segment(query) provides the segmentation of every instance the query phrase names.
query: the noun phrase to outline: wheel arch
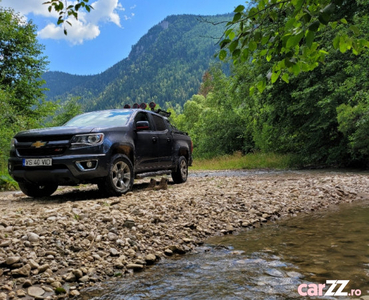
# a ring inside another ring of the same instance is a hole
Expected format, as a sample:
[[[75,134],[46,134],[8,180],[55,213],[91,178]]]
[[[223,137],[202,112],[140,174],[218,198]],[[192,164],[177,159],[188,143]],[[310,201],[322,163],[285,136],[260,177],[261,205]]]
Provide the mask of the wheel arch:
[[[134,151],[131,145],[121,144],[116,144],[112,149],[111,153],[111,157],[112,157],[117,154],[122,154],[126,156],[131,162],[133,166],[134,164]]]

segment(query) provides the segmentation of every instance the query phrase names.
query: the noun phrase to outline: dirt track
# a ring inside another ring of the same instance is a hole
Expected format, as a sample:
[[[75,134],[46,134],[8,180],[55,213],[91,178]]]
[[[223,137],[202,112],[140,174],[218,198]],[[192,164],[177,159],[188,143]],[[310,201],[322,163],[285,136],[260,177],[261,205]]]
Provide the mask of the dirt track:
[[[104,281],[122,277],[126,274],[142,270],[147,266],[164,257],[188,252],[210,236],[221,234],[229,234],[241,229],[259,227],[264,223],[285,216],[291,216],[298,213],[308,213],[341,203],[367,199],[369,194],[369,174],[318,173],[291,172],[287,173],[255,174],[249,173],[245,176],[221,176],[211,173],[207,175],[197,173],[184,184],[180,185],[156,186],[148,188],[149,179],[136,183],[133,191],[120,197],[104,198],[93,185],[59,190],[54,196],[36,200],[27,197],[20,193],[0,194],[0,299],[51,299],[78,296],[81,289]]]

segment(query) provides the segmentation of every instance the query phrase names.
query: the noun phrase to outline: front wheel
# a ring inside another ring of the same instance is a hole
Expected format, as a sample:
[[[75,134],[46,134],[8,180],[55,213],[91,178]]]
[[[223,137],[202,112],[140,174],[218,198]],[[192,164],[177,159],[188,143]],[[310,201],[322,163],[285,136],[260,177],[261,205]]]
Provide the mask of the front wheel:
[[[188,173],[188,164],[186,159],[184,156],[180,156],[178,160],[178,162],[176,170],[173,172],[172,173],[172,178],[175,184],[176,183],[183,183],[187,181]]]
[[[54,183],[50,183],[43,185],[34,184],[28,183],[19,183],[19,186],[22,192],[28,196],[36,198],[41,197],[45,197],[49,196],[54,193],[57,189],[58,185]]]
[[[98,184],[99,189],[108,196],[118,196],[127,192],[132,188],[134,180],[134,176],[133,167],[131,162],[126,156],[121,154],[116,154],[118,155],[113,156],[109,169],[109,173],[107,177],[103,181]]]

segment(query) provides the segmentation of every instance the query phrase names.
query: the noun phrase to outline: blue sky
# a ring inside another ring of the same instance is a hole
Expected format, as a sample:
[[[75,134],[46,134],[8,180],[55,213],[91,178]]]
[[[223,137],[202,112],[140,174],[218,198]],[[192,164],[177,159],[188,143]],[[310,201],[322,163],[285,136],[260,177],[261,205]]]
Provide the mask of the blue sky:
[[[119,61],[127,57],[132,47],[152,27],[160,22],[169,15],[178,14],[213,15],[232,12],[240,4],[244,4],[245,0],[108,0],[89,0],[95,9],[90,13],[81,13],[78,21],[73,21],[73,27],[67,27],[68,35],[64,36],[62,27],[56,26],[57,14],[48,12],[46,5],[41,4],[47,0],[0,0],[0,6],[12,8],[23,15],[38,26],[38,41],[45,46],[44,55],[48,57],[50,71],[61,71],[73,74],[88,75],[101,73]]]

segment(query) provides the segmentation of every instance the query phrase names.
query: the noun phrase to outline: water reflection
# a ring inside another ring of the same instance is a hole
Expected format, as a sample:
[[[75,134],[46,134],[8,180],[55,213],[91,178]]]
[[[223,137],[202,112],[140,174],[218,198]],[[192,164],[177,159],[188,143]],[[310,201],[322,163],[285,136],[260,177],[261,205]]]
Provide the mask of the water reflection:
[[[360,289],[362,295],[369,295],[369,204],[363,203],[359,205],[344,205],[331,212],[321,212],[297,217],[236,235],[213,238],[208,241],[209,246],[198,249],[197,253],[192,253],[178,259],[165,260],[149,270],[118,282],[107,284],[104,292],[94,289],[90,290],[83,296],[87,299],[97,294],[94,299],[302,299],[296,290],[301,283],[313,283],[324,284],[328,280],[351,280],[343,292],[348,292],[352,289]],[[321,299],[336,299],[333,297],[321,297]],[[350,297],[335,297],[340,300]],[[351,299],[359,299],[359,297],[351,297]]]

